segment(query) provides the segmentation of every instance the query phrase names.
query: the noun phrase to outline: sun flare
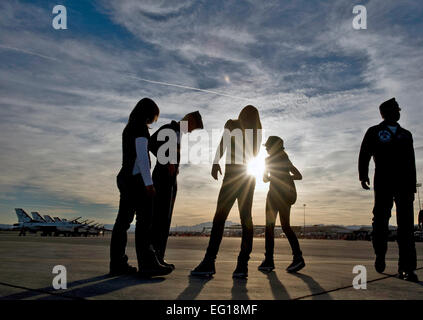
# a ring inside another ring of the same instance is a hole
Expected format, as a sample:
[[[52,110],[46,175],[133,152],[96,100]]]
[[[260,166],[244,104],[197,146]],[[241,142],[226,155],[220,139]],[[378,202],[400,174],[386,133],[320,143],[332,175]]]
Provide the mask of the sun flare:
[[[265,164],[266,152],[262,149],[257,156],[257,157],[253,158],[248,164],[247,171],[248,169],[248,174],[255,176],[256,180],[256,187],[264,188],[267,186],[266,185],[263,181],[263,176],[265,168]]]

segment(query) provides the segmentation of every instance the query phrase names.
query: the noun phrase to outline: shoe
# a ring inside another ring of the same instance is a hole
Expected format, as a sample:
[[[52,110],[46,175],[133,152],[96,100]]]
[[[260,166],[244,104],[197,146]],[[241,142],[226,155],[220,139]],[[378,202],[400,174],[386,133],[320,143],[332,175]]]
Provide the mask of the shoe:
[[[175,265],[173,264],[168,263],[163,259],[158,257],[158,260],[161,265],[172,268],[173,271],[175,269]]]
[[[296,256],[298,257],[294,257],[293,261],[286,269],[287,272],[289,273],[293,273],[297,272],[303,268],[305,267],[305,262],[302,256]]]
[[[274,262],[273,258],[268,258],[266,257],[263,261],[258,268],[258,270],[268,272],[270,272],[275,269]]]
[[[375,268],[378,273],[383,273],[386,267],[385,258],[385,256],[380,255],[376,255],[375,264],[374,263]]]
[[[139,268],[138,275],[142,277],[148,277],[161,276],[169,274],[174,270],[171,267],[162,265],[159,261],[154,251],[152,250],[153,251],[146,252],[144,256],[139,264]]]
[[[233,278],[246,279],[248,276],[248,263],[238,262],[237,266],[233,273]]]
[[[416,275],[414,271],[402,271],[400,270],[398,274],[398,277],[403,280],[418,283],[419,281],[418,276]]]
[[[109,276],[116,276],[125,275],[134,274],[137,272],[137,268],[129,265],[130,264],[122,264],[124,265],[116,266],[110,266]]]
[[[210,277],[214,274],[216,273],[215,270],[215,264],[214,260],[208,259],[205,258],[196,268],[191,271],[191,275],[194,276],[201,276]]]

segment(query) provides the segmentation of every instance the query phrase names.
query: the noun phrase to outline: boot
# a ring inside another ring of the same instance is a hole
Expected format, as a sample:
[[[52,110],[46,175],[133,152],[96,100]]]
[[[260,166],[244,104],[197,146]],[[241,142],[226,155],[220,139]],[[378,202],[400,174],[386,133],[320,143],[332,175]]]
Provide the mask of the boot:
[[[127,264],[117,265],[113,265],[111,262],[109,270],[109,275],[112,276],[116,276],[125,275],[134,274],[137,272],[137,268],[130,265],[126,263]]]
[[[133,274],[137,272],[137,268],[132,266],[128,264],[128,258],[126,255],[117,263],[116,261],[110,262],[109,269],[109,275],[112,276],[117,276],[124,275]]]
[[[167,263],[167,261],[160,257],[157,257],[160,264],[164,266],[169,267],[173,270],[175,269],[175,265],[173,264]]]
[[[398,276],[400,279],[412,282],[418,283],[419,281],[418,277],[415,273],[414,271],[407,271],[399,270]]]
[[[303,268],[305,267],[305,262],[302,256],[298,255],[300,256],[294,256],[292,263],[286,268],[286,270],[288,273],[292,273],[297,272]]]
[[[206,257],[202,260],[202,261],[196,268],[191,271],[191,275],[194,276],[201,276],[210,277],[214,274],[216,273],[215,270],[215,263],[214,259],[210,259]]]
[[[270,272],[275,269],[273,257],[268,257],[266,256],[265,258],[258,268],[258,270],[266,272]]]
[[[237,266],[233,273],[233,278],[246,279],[248,276],[248,263],[243,261],[238,261]]]
[[[141,262],[140,260],[139,263],[139,269],[138,274],[143,277],[148,277],[161,276],[166,275],[172,272],[173,270],[171,267],[165,266],[161,264],[160,263],[154,251],[155,250],[148,249],[142,256]]]

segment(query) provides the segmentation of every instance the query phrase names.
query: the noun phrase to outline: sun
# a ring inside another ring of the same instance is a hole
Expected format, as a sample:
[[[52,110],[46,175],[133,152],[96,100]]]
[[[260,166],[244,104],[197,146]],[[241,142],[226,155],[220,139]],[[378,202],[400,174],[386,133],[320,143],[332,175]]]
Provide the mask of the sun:
[[[249,162],[248,165],[247,170],[248,174],[255,176],[256,180],[256,187],[260,187],[260,186],[264,188],[266,185],[263,181],[263,176],[265,168],[265,160],[266,156],[265,151],[261,149],[258,155]]]

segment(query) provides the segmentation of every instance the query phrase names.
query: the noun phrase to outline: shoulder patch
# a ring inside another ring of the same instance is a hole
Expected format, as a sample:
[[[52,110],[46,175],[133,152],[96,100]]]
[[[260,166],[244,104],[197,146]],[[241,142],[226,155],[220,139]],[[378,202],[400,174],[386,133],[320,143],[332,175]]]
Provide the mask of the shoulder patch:
[[[392,140],[392,134],[387,130],[383,129],[378,132],[378,134],[379,140],[384,143],[388,142]]]

